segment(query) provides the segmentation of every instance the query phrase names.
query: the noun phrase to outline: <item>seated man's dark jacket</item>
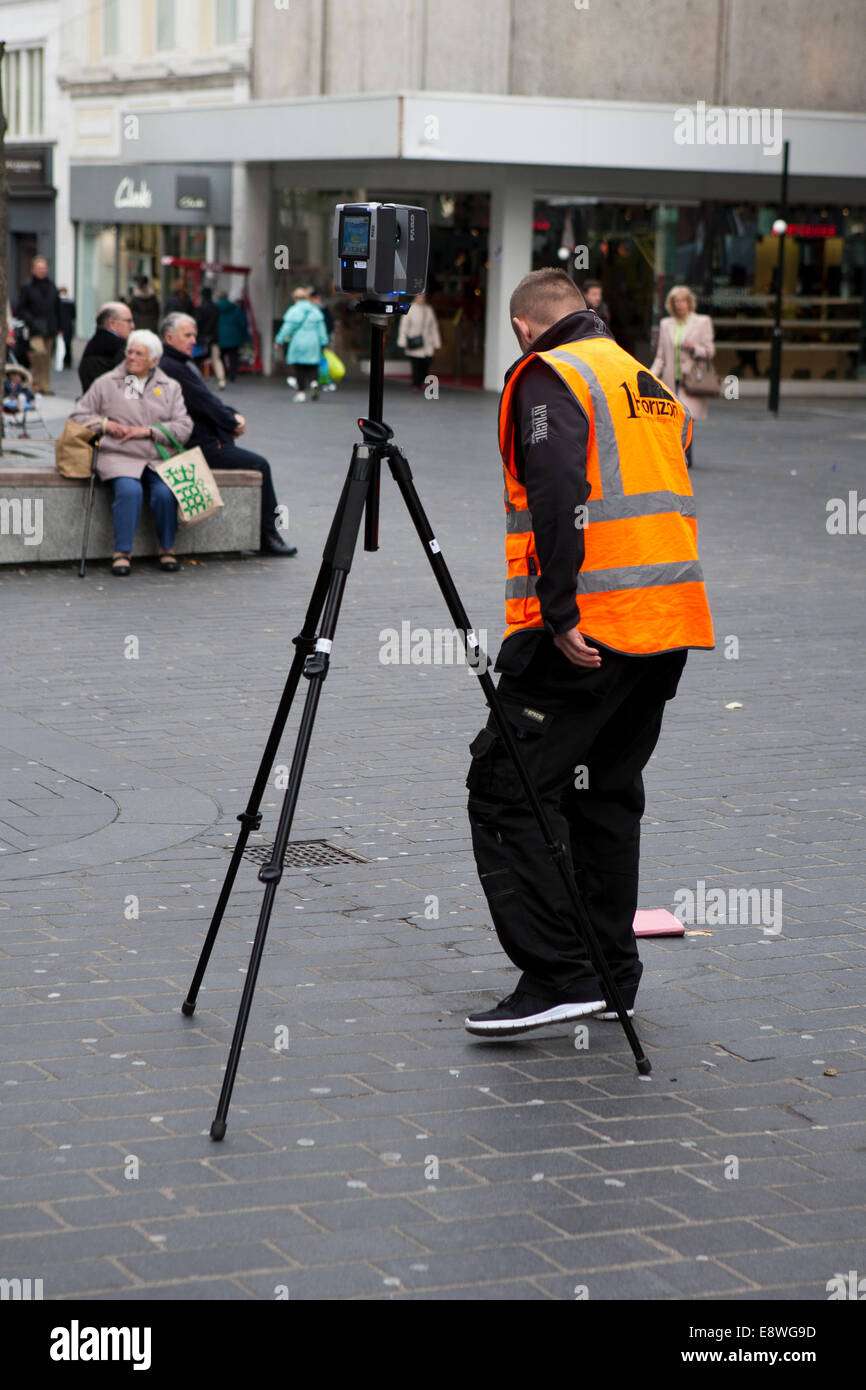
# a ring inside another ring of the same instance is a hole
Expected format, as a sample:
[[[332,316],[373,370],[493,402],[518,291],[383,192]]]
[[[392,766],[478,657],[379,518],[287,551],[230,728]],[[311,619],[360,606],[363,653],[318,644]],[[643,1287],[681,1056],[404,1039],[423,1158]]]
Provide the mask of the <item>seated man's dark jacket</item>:
[[[123,338],[107,329],[99,328],[85,346],[77,369],[83,392],[87,391],[96,378],[111,370],[122,362],[124,358],[126,344]]]
[[[545,630],[554,636],[571,630],[580,618],[576,600],[578,575],[585,556],[584,531],[575,526],[576,508],[587,502],[588,488],[586,470],[589,422],[578,400],[556,371],[538,359],[523,369],[512,403],[515,432],[515,461],[519,480],[526,489],[540,569],[536,589]],[[583,338],[613,337],[600,318],[591,309],[572,313],[551,326],[531,344],[530,352],[543,352]],[[503,653],[513,658],[526,641],[532,647],[543,630],[533,629],[516,632],[504,643],[496,669],[504,669]],[[506,382],[516,368],[516,362],[506,375]]]
[[[186,448],[200,447],[207,456],[210,451],[218,451],[224,444],[233,443],[237,426],[236,413],[211,391],[189,357],[166,343],[159,365],[166,374],[180,384],[186,409],[193,421],[193,431],[187,443]]]

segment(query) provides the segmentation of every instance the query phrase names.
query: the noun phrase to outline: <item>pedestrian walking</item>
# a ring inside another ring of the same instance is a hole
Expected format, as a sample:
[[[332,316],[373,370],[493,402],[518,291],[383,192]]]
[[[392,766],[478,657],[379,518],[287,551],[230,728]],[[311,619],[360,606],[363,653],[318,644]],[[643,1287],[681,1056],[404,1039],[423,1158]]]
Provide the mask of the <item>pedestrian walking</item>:
[[[317,400],[319,395],[318,376],[320,358],[328,340],[328,334],[322,310],[309,301],[306,289],[298,288],[293,291],[293,304],[286,312],[275,340],[275,346],[286,345],[286,359],[290,374],[298,383],[294,401],[306,402],[306,390],[310,387],[312,400]]]
[[[397,345],[404,350],[410,364],[412,376],[412,390],[423,391],[434,353],[441,348],[441,338],[435,309],[427,300],[426,294],[422,293],[414,297],[406,314],[401,318],[398,334]]]
[[[205,287],[201,289],[200,301],[195,312],[198,346],[202,349],[203,355],[209,359],[220,391],[225,390],[226,374],[218,340],[219,323],[220,315],[210,287]]]
[[[713,326],[710,316],[696,313],[696,297],[687,285],[674,285],[665,298],[666,317],[661,320],[656,355],[651,368],[678,397],[690,412],[693,419],[705,419],[708,413],[706,396],[689,394],[682,378],[694,364],[709,365],[715,354]],[[694,457],[693,444],[690,444],[687,456],[688,466],[692,467]]]
[[[62,371],[72,367],[73,363],[72,352],[72,343],[75,331],[76,309],[75,300],[69,294],[66,286],[61,286],[58,291],[60,298],[60,315],[61,319],[60,332],[64,345]]]
[[[173,312],[181,312],[192,315],[194,311],[193,302],[185,286],[183,279],[177,279],[172,283],[170,292],[163,305],[163,317]]]
[[[246,340],[247,326],[246,314],[242,307],[229,299],[225,291],[216,302],[218,317],[217,341],[220,352],[224,361],[228,380],[233,383],[237,378],[240,348]]]
[[[609,330],[611,328],[611,317],[609,308],[603,298],[603,288],[600,281],[593,279],[587,279],[582,285],[581,290],[588,310],[595,312]]]
[[[160,308],[159,301],[153,290],[149,277],[142,275],[137,278],[136,286],[129,298],[129,306],[133,316],[136,329],[144,329],[156,333],[160,317]]]
[[[574,876],[607,963],[628,1009],[633,1010],[642,968],[632,925],[637,905],[640,826],[644,805],[642,771],[659,738],[665,703],[675,694],[689,648],[712,648],[712,627],[696,545],[694,502],[684,456],[691,426],[689,413],[659,381],[615,343],[564,270],[543,269],[524,276],[511,297],[511,318],[523,355],[506,374],[499,415],[499,441],[505,473],[507,583],[505,637],[497,660],[498,690],[533,781]],[[477,868],[502,948],[522,973],[515,991],[495,1007],[467,1017],[466,1029],[480,1036],[505,1036],[593,1013],[612,1017],[554,863],[491,718],[472,745],[468,808]]]
[[[51,396],[51,364],[55,341],[62,328],[62,312],[59,291],[49,275],[48,261],[43,257],[37,257],[32,261],[31,278],[21,289],[16,312],[24,322],[29,333],[29,351],[34,390]]]
[[[162,461],[155,442],[165,443],[160,423],[183,445],[190,437],[193,426],[179,386],[157,366],[163,349],[159,338],[146,330],[135,330],[128,335],[123,363],[97,378],[76,405],[68,418],[83,424],[101,418],[97,468],[98,477],[112,484],[114,495],[112,510],[115,547],[111,572],[118,577],[129,577],[134,536],[140,518],[145,487],[154,517],[159,545],[159,565],[163,571],[176,571],[179,567],[173,550],[177,527],[177,505],[173,494],[152,466]]]

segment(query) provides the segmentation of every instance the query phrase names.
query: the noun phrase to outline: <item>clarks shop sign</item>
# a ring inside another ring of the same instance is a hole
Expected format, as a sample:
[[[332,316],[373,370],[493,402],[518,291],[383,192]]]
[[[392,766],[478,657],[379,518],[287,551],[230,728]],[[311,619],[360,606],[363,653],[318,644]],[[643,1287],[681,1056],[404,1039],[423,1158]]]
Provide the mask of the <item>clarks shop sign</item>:
[[[138,183],[131,177],[125,176],[118,182],[114,195],[113,203],[116,210],[129,208],[144,209],[151,208],[153,201],[153,194],[146,180],[142,179]]]
[[[231,225],[231,169],[227,165],[209,166],[205,176],[200,166],[164,165],[131,166],[113,165],[72,165],[70,197],[71,215],[73,221],[226,226]]]

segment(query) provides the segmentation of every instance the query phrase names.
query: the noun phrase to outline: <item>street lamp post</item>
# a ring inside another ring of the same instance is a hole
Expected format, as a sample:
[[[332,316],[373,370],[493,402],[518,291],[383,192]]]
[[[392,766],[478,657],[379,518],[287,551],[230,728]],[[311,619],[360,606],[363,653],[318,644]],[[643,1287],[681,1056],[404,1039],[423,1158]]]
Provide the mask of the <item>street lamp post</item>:
[[[773,231],[778,237],[779,244],[778,249],[775,318],[772,336],[768,409],[778,417],[779,404],[782,352],[782,323],[783,285],[785,242],[787,227],[787,197],[789,150],[789,140],[784,141],[780,215],[773,225]]]

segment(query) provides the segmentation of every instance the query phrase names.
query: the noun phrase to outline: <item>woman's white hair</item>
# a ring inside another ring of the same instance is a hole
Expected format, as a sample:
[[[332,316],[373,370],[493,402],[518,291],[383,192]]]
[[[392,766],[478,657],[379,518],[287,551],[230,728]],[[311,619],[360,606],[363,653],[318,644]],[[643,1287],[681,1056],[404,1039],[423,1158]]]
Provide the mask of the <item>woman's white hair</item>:
[[[142,345],[147,351],[151,362],[157,361],[162,357],[163,347],[161,340],[154,332],[144,329],[136,329],[130,333],[126,341],[128,345]]]

